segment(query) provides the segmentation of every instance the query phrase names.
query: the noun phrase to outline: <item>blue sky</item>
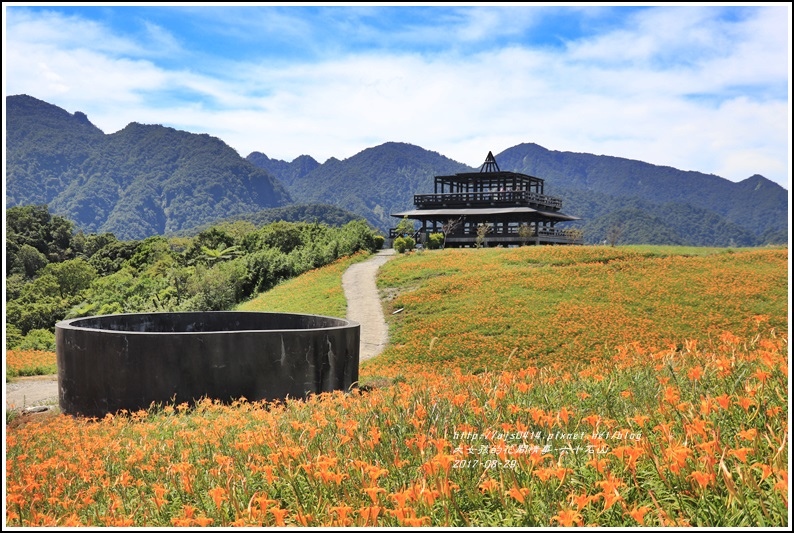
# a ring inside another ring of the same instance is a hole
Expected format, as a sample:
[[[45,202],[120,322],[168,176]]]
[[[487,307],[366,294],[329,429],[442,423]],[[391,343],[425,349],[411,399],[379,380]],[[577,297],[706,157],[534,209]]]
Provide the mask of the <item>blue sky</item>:
[[[374,5],[176,4],[43,5],[4,2],[3,82],[5,95],[28,94],[73,112],[82,111],[107,134],[134,122],[163,125],[219,137],[244,157],[256,150],[287,162],[304,153],[322,162],[332,156],[342,160],[370,147],[391,141],[412,143],[472,166],[480,166],[489,150],[497,153],[521,143],[534,142],[548,149],[610,155],[713,174],[738,182],[757,172],[790,189],[791,119],[790,97],[791,7],[786,3],[736,5],[684,4],[677,6],[548,4]]]

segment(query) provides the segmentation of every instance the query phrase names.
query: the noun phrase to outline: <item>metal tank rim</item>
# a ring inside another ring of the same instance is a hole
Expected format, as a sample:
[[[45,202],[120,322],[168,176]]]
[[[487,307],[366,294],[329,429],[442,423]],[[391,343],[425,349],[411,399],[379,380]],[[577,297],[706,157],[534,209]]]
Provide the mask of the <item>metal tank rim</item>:
[[[163,334],[194,335],[210,333],[240,333],[263,332],[324,331],[360,326],[359,322],[332,316],[302,313],[259,311],[158,311],[154,312],[124,313],[84,316],[60,321],[55,324],[55,329],[74,330],[126,334]],[[141,331],[125,329],[109,329],[101,327],[81,326],[75,323],[89,320],[110,319],[122,317],[178,315],[182,316],[197,315],[208,315],[209,313],[216,316],[223,315],[266,315],[282,317],[295,317],[321,319],[338,322],[339,324],[320,327],[270,328],[240,329],[211,329],[191,331],[153,331],[145,330]]]

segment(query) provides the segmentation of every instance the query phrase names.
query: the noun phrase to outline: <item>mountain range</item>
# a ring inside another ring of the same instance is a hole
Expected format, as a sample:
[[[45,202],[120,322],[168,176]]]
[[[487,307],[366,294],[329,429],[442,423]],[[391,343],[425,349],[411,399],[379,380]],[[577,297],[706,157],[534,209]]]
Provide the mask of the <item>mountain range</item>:
[[[386,142],[343,160],[331,158],[322,164],[305,154],[290,162],[269,158],[262,152],[254,152],[244,158],[220,140],[205,134],[193,134],[158,125],[131,124],[114,134],[104,134],[81,112],[70,113],[26,94],[6,97],[7,135],[6,206],[47,204],[53,213],[66,217],[86,232],[111,232],[123,240],[188,230],[227,219],[272,220],[282,216],[323,218],[326,209],[336,208],[329,216],[336,221],[360,216],[384,233],[398,221],[389,214],[412,207],[414,194],[433,192],[433,176],[478,170],[431,151],[407,143]],[[514,146],[495,155],[499,168],[544,178],[546,194],[563,199],[563,211],[582,219],[565,226],[585,229],[585,242],[600,242],[618,228],[622,243],[675,244],[706,246],[750,246],[788,242],[788,194],[784,188],[758,174],[736,183],[717,176],[610,156],[549,150],[534,143]],[[492,147],[483,147],[483,160]]]
[[[205,134],[194,134],[158,125],[130,124],[118,132],[107,135],[90,123],[82,112],[71,114],[60,108],[26,95],[6,97],[7,136],[6,145],[6,206],[47,204],[52,212],[73,221],[84,232],[112,232],[120,239],[138,239],[188,228],[234,215],[287,205],[293,202],[283,185],[269,173],[247,161],[221,140]]]
[[[563,211],[583,219],[565,227],[582,227],[587,243],[601,242],[617,227],[623,243],[669,244],[707,246],[748,246],[785,243],[788,239],[788,198],[786,189],[758,174],[737,183],[712,175],[676,169],[618,157],[548,150],[536,144],[526,143],[508,149],[494,156],[500,169],[543,177],[546,194],[563,199]],[[397,222],[388,214],[412,208],[414,193],[433,193],[433,176],[478,171],[436,153],[405,143],[389,142],[366,150],[343,161],[331,159],[322,165],[304,155],[292,163],[271,159],[259,152],[250,153],[248,160],[265,169],[281,180],[296,201],[311,202],[322,199],[363,216],[373,225],[385,231]]]

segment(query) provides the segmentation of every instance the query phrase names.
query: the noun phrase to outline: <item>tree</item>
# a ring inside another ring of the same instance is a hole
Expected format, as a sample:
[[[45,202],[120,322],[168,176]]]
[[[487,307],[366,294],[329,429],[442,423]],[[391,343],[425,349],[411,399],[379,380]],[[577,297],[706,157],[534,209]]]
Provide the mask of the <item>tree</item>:
[[[518,235],[522,242],[522,244],[526,245],[531,237],[534,236],[534,231],[528,223],[524,223],[519,226],[518,231]]]
[[[239,255],[239,246],[232,246],[224,248],[219,247],[215,249],[212,249],[202,245],[201,249],[203,253],[203,258],[211,262],[222,261],[234,258]]]
[[[450,219],[445,223],[441,227],[444,238],[442,245],[442,249],[445,244],[447,240],[448,235],[454,231],[458,227],[462,220],[462,218],[460,217],[456,219]]]
[[[198,261],[205,259],[203,249],[224,249],[235,245],[235,241],[233,237],[222,231],[213,227],[198,234],[184,253],[184,257],[186,264],[192,264]]]
[[[614,224],[607,229],[606,238],[607,242],[610,246],[614,247],[620,239],[622,235],[623,231],[623,226],[618,224]]]
[[[407,218],[407,216],[401,220],[397,226],[395,231],[398,236],[409,236],[413,237],[415,230],[413,221]]]
[[[266,248],[275,248],[286,254],[299,247],[304,243],[302,232],[303,226],[306,224],[282,221],[278,221],[267,225],[256,233],[245,239],[249,243],[252,236],[255,240],[254,246],[249,246],[249,251]]]
[[[89,263],[96,268],[97,272],[102,276],[110,275],[120,270],[125,262],[134,256],[138,248],[138,241],[125,241],[111,240],[90,256]]]
[[[477,248],[482,248],[485,244],[486,235],[494,230],[491,225],[487,223],[480,223],[477,227],[477,235],[475,239],[475,243]]]
[[[6,321],[20,330],[23,335],[34,329],[53,329],[55,322],[64,318],[71,307],[79,301],[75,298],[68,299],[60,296],[63,290],[57,278],[52,273],[44,272],[39,276],[23,286],[18,297],[6,303]]]
[[[202,265],[197,266],[194,274],[188,281],[187,291],[191,294],[191,298],[185,304],[186,310],[205,311],[215,311],[229,309],[236,303],[242,299],[243,290],[248,273],[244,260],[237,260],[219,263],[209,268]]]
[[[45,275],[50,274],[57,280],[59,296],[63,298],[76,295],[80,291],[89,287],[92,281],[98,275],[93,266],[81,258],[77,258],[58,263],[52,263],[46,266],[41,272]]]
[[[27,278],[33,278],[39,270],[45,267],[48,263],[47,258],[35,248],[28,244],[23,244],[19,249],[16,255],[16,263],[21,267],[22,271]]]
[[[6,268],[11,268],[14,254],[25,244],[30,245],[44,255],[50,262],[63,260],[73,256],[70,246],[73,232],[73,223],[64,218],[50,215],[47,205],[29,205],[9,208],[6,212],[6,246],[9,261]]]

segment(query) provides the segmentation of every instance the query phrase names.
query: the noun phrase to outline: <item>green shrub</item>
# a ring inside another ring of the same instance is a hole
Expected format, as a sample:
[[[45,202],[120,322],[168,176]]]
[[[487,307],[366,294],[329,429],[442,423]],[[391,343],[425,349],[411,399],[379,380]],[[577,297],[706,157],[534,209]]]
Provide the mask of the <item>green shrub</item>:
[[[5,338],[6,342],[6,349],[11,349],[16,347],[21,341],[23,337],[22,332],[14,325],[6,322],[6,334]]]
[[[406,239],[403,237],[396,237],[393,242],[393,247],[400,255],[406,251],[407,247]]]
[[[244,288],[248,272],[243,259],[237,259],[213,265],[210,269],[202,265],[197,265],[194,275],[187,282],[187,292],[193,296],[184,304],[185,310],[194,311],[214,311],[230,309],[233,305],[242,300]]]
[[[408,236],[394,238],[393,247],[397,252],[401,254],[414,248],[416,243],[412,237]]]
[[[24,336],[15,348],[21,350],[36,350],[53,352],[56,350],[54,333],[46,329],[34,329]]]
[[[428,237],[427,245],[428,249],[439,249],[443,247],[444,241],[444,235],[441,233],[431,233]]]

